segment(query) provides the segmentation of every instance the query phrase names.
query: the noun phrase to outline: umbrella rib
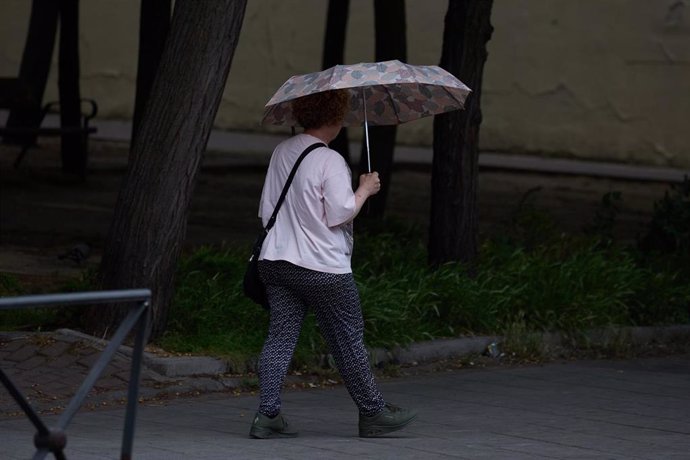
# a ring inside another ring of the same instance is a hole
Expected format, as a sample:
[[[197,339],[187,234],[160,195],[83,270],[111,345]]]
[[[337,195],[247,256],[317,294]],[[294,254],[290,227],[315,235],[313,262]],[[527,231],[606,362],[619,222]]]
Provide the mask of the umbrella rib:
[[[401,123],[399,112],[396,107],[394,98],[390,92],[390,91],[386,85],[382,85],[384,88],[391,102],[391,105],[395,114],[398,123]]]
[[[463,109],[465,104],[465,102],[464,100],[460,101],[451,91],[449,91],[448,87],[441,85],[440,85],[447,94],[455,101],[460,104],[460,108]]]

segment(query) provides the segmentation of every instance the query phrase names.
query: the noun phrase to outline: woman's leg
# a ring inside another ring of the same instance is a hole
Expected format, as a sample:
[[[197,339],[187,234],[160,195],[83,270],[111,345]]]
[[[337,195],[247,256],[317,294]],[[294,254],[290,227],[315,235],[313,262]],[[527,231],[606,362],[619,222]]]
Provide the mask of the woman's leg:
[[[263,261],[258,264],[261,275],[266,285],[268,298],[270,306],[270,322],[268,334],[259,359],[258,371],[260,390],[260,401],[259,412],[269,417],[274,417],[280,412],[281,404],[280,396],[285,378],[300,332],[303,320],[307,309],[291,288],[283,285],[283,280],[285,276],[282,264],[278,262]]]
[[[327,341],[331,353],[348,390],[362,415],[369,416],[379,413],[384,408],[384,400],[376,384],[370,366],[368,354],[363,341],[364,325],[358,291],[352,274],[337,274],[319,273],[321,279],[316,283],[317,287],[306,292],[305,301],[314,311],[322,333]]]
[[[310,270],[282,261],[261,261],[259,266],[262,277],[266,283],[271,309],[271,324],[268,337],[260,358],[259,373],[261,392],[261,405],[259,411],[265,415],[272,416],[278,413],[280,406],[280,391],[299,333],[306,310],[304,304],[312,308],[341,375],[350,394],[362,415],[368,416],[379,413],[385,404],[371,371],[367,352],[363,342],[363,321],[358,291],[352,274],[332,274]]]

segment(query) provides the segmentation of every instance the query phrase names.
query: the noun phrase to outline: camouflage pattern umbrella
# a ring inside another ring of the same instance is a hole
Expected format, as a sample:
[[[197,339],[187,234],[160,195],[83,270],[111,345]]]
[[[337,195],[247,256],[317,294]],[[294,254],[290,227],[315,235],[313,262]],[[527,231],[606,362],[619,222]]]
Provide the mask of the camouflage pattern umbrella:
[[[340,65],[318,72],[294,76],[287,80],[267,103],[262,124],[271,124],[293,126],[298,124],[293,116],[291,101],[303,96],[336,89],[347,89],[351,94],[350,111],[343,122],[346,127],[364,124],[367,141],[367,152],[369,156],[368,135],[368,125],[394,125],[433,115],[463,108],[465,100],[471,90],[453,75],[437,66],[419,66],[406,64],[396,60],[375,63],[362,63],[350,65]]]

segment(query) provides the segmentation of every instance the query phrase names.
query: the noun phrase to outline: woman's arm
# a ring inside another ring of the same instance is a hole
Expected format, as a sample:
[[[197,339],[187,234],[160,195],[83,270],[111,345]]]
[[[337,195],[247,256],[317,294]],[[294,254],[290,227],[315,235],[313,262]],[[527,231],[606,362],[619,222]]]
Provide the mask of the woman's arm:
[[[355,193],[355,212],[351,219],[354,219],[359,213],[364,204],[369,197],[374,195],[380,191],[381,185],[378,172],[373,172],[366,174],[361,174],[359,181],[359,185]]]

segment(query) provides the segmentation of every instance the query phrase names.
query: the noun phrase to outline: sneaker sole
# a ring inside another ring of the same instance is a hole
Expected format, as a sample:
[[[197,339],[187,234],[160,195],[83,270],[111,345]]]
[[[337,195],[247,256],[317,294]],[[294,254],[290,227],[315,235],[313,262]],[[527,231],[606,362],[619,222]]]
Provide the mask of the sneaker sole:
[[[298,433],[288,433],[282,432],[267,428],[259,428],[253,427],[250,431],[250,437],[256,439],[284,438],[293,438],[298,436]]]
[[[400,430],[416,419],[417,415],[415,414],[414,416],[407,420],[397,425],[374,425],[370,426],[365,429],[360,428],[359,432],[359,436],[364,438],[371,437],[375,437],[379,436]]]

